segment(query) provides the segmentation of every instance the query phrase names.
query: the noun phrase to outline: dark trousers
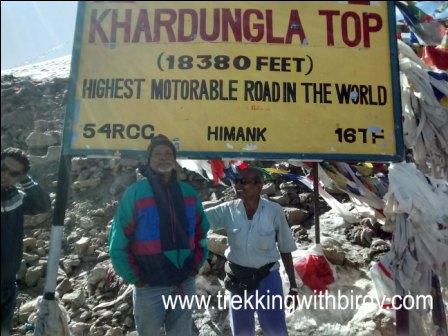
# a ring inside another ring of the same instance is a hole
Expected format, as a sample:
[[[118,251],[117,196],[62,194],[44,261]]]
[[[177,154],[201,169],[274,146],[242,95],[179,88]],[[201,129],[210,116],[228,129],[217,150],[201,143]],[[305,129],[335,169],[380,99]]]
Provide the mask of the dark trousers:
[[[16,303],[17,293],[17,286],[15,282],[6,285],[2,284],[1,291],[1,335],[9,335],[12,325],[12,319]]]

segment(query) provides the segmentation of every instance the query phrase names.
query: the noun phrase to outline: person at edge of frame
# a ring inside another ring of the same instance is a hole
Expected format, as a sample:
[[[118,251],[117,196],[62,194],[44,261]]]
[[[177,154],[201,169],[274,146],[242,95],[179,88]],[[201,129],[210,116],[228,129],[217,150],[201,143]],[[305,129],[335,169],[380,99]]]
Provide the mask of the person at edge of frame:
[[[10,335],[12,324],[12,320],[17,297],[17,291],[16,276],[19,270],[23,254],[24,222],[24,215],[34,215],[40,213],[46,212],[51,209],[51,204],[49,196],[28,174],[30,167],[30,163],[28,157],[21,149],[9,147],[1,151],[1,335]]]

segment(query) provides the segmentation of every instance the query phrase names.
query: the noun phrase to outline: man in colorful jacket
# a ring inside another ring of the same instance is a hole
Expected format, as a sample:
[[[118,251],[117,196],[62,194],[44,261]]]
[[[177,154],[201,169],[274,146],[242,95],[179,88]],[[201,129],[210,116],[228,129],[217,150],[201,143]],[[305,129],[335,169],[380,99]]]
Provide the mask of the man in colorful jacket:
[[[11,324],[17,296],[16,275],[19,270],[23,253],[23,233],[24,214],[28,215],[32,215],[48,211],[51,206],[50,200],[48,194],[43,191],[40,186],[31,179],[27,174],[30,168],[29,159],[23,151],[17,148],[7,148],[1,152],[1,335],[10,335]],[[16,187],[21,183],[21,188]]]
[[[163,305],[170,295],[174,300],[176,295],[195,295],[195,277],[208,254],[206,236],[209,226],[197,193],[191,186],[186,183],[177,181],[175,169],[176,149],[166,136],[159,135],[153,138],[148,149],[148,164],[146,177],[130,186],[125,192],[114,217],[109,239],[109,252],[114,269],[125,281],[135,285],[133,294],[134,316],[139,335],[158,335],[163,325],[168,335],[190,335],[192,331],[192,311],[179,306],[170,308]]]

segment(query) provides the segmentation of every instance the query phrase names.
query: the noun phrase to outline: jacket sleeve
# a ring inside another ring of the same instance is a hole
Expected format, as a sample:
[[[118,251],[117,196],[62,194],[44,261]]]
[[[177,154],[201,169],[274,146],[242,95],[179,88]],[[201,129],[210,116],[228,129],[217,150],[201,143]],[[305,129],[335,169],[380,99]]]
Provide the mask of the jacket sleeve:
[[[25,194],[23,200],[23,210],[26,215],[33,215],[46,212],[51,209],[51,204],[49,196],[39,185],[28,176],[22,183],[22,187]]]
[[[109,253],[113,267],[117,274],[125,281],[129,283],[134,284],[138,282],[137,268],[136,267],[135,258],[130,251],[130,241],[128,237],[132,234],[135,227],[134,204],[134,198],[130,189],[128,189],[122,198],[114,216],[109,236]]]
[[[204,212],[200,198],[196,196],[196,216],[195,239],[195,252],[194,250],[195,257],[195,261],[196,271],[198,271],[204,263],[208,256],[207,235],[209,228],[209,223],[206,216],[205,216]]]

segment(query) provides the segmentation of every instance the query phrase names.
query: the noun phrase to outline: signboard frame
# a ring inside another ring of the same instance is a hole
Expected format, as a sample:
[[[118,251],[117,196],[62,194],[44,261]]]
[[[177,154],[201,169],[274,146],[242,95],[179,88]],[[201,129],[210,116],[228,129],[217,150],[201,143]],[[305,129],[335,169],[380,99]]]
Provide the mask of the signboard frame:
[[[404,146],[402,126],[400,91],[398,56],[398,51],[396,37],[396,28],[395,7],[393,2],[387,2],[390,56],[391,66],[391,81],[395,145],[395,154],[378,154],[326,153],[264,152],[238,151],[178,151],[178,158],[195,158],[199,159],[228,158],[275,160],[292,159],[311,161],[331,160],[338,161],[350,161],[393,162],[402,161],[404,157]],[[82,45],[82,40],[86,10],[86,2],[78,2],[78,7],[74,43],[71,66],[71,73],[69,81],[69,93],[64,127],[63,148],[63,154],[74,156],[107,157],[117,156],[124,157],[142,157],[146,151],[140,149],[136,150],[98,149],[80,149],[72,148],[73,126],[79,113],[80,104],[76,100],[76,89],[79,71],[79,64]]]

